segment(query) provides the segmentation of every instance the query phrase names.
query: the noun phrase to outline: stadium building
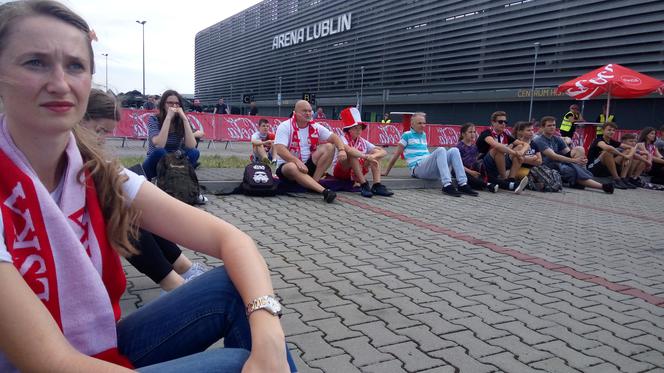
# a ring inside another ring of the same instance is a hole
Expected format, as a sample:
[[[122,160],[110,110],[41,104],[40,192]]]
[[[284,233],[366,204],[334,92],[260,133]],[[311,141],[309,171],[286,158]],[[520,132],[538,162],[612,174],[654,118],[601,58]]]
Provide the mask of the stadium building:
[[[494,110],[506,110],[512,121],[528,119],[533,71],[535,79],[533,118],[551,114],[561,118],[573,100],[554,91],[558,85],[608,63],[617,63],[664,81],[664,0],[529,0],[517,1],[489,0],[400,0],[267,0],[199,32],[195,41],[195,94],[207,104],[213,104],[222,96],[238,110],[247,108],[242,100],[255,99],[262,115],[288,115],[296,100],[307,96],[325,109],[328,118],[335,117],[343,107],[360,102],[364,120],[379,121],[383,111],[423,111],[428,113],[428,122],[458,124],[469,121],[484,124]],[[639,99],[612,101],[612,111],[623,129],[664,124],[664,96],[652,95]],[[584,112],[586,119],[595,119],[601,110],[603,98],[585,102]]]

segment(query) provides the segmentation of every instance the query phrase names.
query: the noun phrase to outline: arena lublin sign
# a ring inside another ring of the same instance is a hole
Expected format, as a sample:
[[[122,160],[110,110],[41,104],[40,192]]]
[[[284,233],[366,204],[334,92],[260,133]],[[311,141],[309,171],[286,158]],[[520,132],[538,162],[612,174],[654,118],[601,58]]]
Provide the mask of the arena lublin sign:
[[[274,36],[272,42],[272,50],[292,46],[301,43],[340,33],[351,29],[351,12],[329,18],[310,25],[293,30]]]

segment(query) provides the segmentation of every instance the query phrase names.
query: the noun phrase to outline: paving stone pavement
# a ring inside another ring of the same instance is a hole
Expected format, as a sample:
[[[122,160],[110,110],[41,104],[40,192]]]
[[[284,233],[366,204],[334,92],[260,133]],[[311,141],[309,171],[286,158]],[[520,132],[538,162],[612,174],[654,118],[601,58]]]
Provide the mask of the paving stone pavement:
[[[204,209],[234,224],[255,239],[270,268],[274,287],[286,307],[282,323],[301,372],[664,372],[664,193],[644,190],[618,191],[612,196],[601,192],[570,190],[552,195],[526,191],[521,197],[507,192],[460,198],[445,197],[436,189],[398,190],[392,198],[363,198],[357,194],[340,193],[336,203],[326,205],[318,195],[306,194],[265,199],[236,196],[212,197]],[[125,315],[160,295],[156,286],[130,266],[125,266],[129,282],[122,304]],[[216,266],[221,261],[188,251],[187,256]]]

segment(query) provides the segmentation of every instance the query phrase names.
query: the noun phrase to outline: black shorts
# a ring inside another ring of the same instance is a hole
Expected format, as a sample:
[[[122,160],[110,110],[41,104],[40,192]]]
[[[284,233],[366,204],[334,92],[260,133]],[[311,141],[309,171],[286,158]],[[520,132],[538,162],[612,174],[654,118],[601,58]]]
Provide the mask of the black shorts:
[[[313,176],[315,172],[317,167],[314,163],[311,157],[304,163],[308,170],[308,172],[307,172],[309,176]],[[282,163],[276,170],[276,174],[280,179],[284,179],[288,180],[288,178],[283,174],[282,169],[282,167],[287,163]]]
[[[597,162],[587,169],[596,177],[610,177],[612,176],[608,168],[600,161]],[[617,164],[616,165],[616,168],[618,175],[621,171],[621,166]]]

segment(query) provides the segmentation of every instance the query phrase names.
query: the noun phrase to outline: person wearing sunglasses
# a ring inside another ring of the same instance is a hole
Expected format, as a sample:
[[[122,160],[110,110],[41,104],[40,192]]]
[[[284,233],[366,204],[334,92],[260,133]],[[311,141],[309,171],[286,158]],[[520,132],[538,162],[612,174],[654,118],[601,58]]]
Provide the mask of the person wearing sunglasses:
[[[503,189],[512,190],[519,192],[525,188],[527,181],[518,184],[514,178],[524,160],[524,155],[525,147],[518,147],[525,144],[511,136],[506,130],[507,122],[507,114],[503,111],[497,111],[491,114],[491,127],[480,133],[477,142],[477,146],[479,153],[478,159],[482,160],[490,182],[498,184]]]

